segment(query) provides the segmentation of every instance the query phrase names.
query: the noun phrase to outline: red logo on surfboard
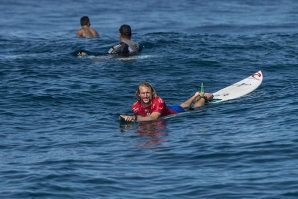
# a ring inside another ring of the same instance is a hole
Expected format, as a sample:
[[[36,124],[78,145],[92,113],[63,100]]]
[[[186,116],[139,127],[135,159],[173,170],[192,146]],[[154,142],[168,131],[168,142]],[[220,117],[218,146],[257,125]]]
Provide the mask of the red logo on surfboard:
[[[252,77],[255,78],[255,76],[261,77],[261,73],[258,72],[254,74],[253,73]]]

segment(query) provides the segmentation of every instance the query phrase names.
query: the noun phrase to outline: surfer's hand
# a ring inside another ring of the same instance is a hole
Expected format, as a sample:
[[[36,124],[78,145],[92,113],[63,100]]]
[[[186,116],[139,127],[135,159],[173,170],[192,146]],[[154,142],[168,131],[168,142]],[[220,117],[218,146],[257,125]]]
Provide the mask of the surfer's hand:
[[[81,51],[78,53],[78,56],[87,56],[89,54],[85,53],[87,52]]]
[[[120,115],[120,117],[124,118],[125,121],[134,121],[135,120],[135,116],[132,116]]]

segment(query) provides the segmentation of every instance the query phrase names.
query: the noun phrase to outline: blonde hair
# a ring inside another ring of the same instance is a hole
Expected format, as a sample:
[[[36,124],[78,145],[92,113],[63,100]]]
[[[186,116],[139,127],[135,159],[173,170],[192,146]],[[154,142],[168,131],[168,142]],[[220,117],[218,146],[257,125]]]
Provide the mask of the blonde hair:
[[[152,98],[155,98],[157,95],[155,90],[152,85],[148,82],[141,82],[138,86],[136,90],[136,94],[135,95],[138,101],[139,100],[141,99],[139,95],[140,95],[139,87],[142,86],[144,86],[150,88],[152,94]]]

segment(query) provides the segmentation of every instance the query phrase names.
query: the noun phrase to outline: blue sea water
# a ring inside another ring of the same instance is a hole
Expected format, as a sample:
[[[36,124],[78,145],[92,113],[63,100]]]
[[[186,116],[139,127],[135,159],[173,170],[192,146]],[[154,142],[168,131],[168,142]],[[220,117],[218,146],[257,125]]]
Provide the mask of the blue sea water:
[[[298,5],[296,0],[264,1],[211,0],[139,1],[126,0],[120,1],[95,0],[77,1],[40,0],[14,1],[2,0],[0,16],[0,129],[0,198],[255,198],[298,198],[298,144],[297,112],[298,38]],[[204,82],[206,92],[215,92],[260,70],[264,73],[263,85],[249,95],[229,102],[205,106],[197,111],[168,119],[143,123],[119,123],[119,114],[130,114],[136,88],[140,81],[149,81],[168,105],[177,105],[194,94]],[[124,22],[132,26],[133,39],[141,44],[143,51],[137,56],[121,59],[107,55],[108,49],[119,41],[118,30]],[[100,38],[76,38],[75,33],[80,28],[79,19],[88,14],[92,25],[100,34]],[[81,58],[75,55],[79,50],[85,50],[94,56]]]

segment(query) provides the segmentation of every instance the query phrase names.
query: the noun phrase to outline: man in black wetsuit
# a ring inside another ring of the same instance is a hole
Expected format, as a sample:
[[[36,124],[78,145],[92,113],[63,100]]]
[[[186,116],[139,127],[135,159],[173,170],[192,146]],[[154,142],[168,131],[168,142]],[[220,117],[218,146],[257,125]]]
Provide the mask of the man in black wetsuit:
[[[131,40],[131,35],[132,35],[130,26],[126,24],[124,24],[120,27],[119,31],[120,43],[113,46],[108,52],[110,54],[115,54],[128,55],[132,55],[137,53],[141,51],[142,50],[140,45],[137,43]]]
[[[137,43],[136,42],[131,40],[131,36],[132,34],[130,25],[124,24],[120,27],[119,31],[120,43],[113,46],[113,48],[112,46],[108,52],[110,54],[117,54],[123,56],[128,56],[136,54],[142,50],[141,46]],[[86,52],[82,51],[78,53],[78,56],[87,56],[88,54]]]

